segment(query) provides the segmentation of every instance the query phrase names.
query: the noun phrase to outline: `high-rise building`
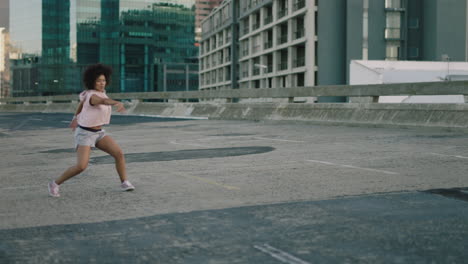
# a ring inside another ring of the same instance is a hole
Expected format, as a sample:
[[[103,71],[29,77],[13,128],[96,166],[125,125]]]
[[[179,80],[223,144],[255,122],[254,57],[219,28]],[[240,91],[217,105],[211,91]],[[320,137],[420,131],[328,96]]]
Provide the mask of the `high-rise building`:
[[[3,27],[7,29],[9,28],[9,0],[2,0],[4,1],[0,1],[0,27]]]
[[[351,0],[341,5],[341,9],[346,11],[346,28],[347,62],[353,59],[378,60],[407,60],[430,61],[440,61],[447,57],[455,61],[466,61],[468,56],[468,37],[467,33],[468,21],[467,10],[468,4],[466,0],[449,0],[445,1],[429,0]],[[323,23],[322,31],[328,30],[328,26]],[[319,11],[321,4],[327,5],[327,0],[319,3]],[[325,50],[329,54],[332,50]],[[349,63],[345,66],[349,68]]]
[[[214,8],[218,7],[223,0],[196,0],[195,7],[196,20],[195,24],[196,28],[196,39],[197,45],[201,40],[201,34],[202,30],[201,25],[202,20],[206,18]]]
[[[10,91],[9,86],[10,79],[9,66],[9,1],[0,1],[0,98],[8,96]]]
[[[343,84],[347,84],[349,64],[351,60],[415,60],[434,61],[446,59],[462,61],[468,60],[468,42],[467,29],[468,21],[466,0],[450,0],[446,1],[428,0],[317,0],[313,1],[299,0],[226,0],[202,22],[202,37],[200,49],[200,89],[211,90],[234,88],[257,88],[307,86]],[[331,98],[321,97],[316,100],[320,102],[347,100],[345,98]]]
[[[3,27],[0,27],[0,98],[5,96],[6,92],[7,93],[5,85],[4,75],[7,68],[6,62],[8,59],[6,49],[7,33]]]
[[[87,65],[99,62],[112,66],[114,72],[111,84],[108,88],[108,92],[173,91],[198,89],[198,49],[195,45],[195,0],[135,0],[131,1],[119,0],[40,0],[36,1],[14,0],[12,6],[12,38],[14,46],[18,51],[17,59],[13,59],[13,95],[49,95],[75,93],[82,90],[81,75],[83,70]],[[36,10],[34,12],[24,12],[24,10]]]

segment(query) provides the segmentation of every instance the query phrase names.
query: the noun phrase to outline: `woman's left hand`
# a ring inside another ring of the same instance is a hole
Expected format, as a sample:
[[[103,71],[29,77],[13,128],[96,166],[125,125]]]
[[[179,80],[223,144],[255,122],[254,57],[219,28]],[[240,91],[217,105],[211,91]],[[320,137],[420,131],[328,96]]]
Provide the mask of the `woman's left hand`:
[[[70,121],[69,127],[72,128],[72,131],[76,131],[74,130],[76,129],[78,125],[77,119],[75,116],[71,122]]]

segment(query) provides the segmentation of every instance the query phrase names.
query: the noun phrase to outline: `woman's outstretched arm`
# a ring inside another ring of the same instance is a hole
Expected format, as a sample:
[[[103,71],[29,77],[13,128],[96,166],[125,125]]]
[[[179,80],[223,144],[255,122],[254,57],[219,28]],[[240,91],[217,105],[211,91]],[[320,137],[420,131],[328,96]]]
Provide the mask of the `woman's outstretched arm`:
[[[117,112],[125,112],[126,110],[122,102],[116,101],[109,98],[103,98],[96,95],[92,95],[90,99],[90,104],[93,105],[97,105],[99,104],[116,106],[117,108]]]

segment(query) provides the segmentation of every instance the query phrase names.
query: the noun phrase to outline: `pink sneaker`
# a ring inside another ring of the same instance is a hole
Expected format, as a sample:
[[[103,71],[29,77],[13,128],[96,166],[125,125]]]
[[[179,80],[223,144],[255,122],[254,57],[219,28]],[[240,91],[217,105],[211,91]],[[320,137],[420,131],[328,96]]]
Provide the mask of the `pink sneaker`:
[[[126,179],[123,183],[122,181],[121,188],[124,191],[132,191],[136,188],[127,180]]]
[[[55,181],[53,181],[48,184],[49,195],[53,197],[60,197],[59,190],[59,185],[56,184]]]

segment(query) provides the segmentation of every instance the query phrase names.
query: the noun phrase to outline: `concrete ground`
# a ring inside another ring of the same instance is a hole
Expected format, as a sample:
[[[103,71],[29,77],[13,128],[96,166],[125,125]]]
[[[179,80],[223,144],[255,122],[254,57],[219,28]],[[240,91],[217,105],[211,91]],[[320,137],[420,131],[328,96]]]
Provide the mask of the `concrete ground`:
[[[1,113],[0,118],[0,263],[465,263],[468,256],[468,179],[468,135],[464,133],[419,129],[402,129],[326,126],[302,123],[165,119],[148,117],[114,116],[106,130],[121,146],[126,154],[129,177],[136,187],[134,192],[121,192],[112,159],[99,150],[94,150],[88,170],[61,185],[61,198],[48,197],[47,182],[57,177],[75,162],[72,133],[67,127],[70,114],[29,114]]]

